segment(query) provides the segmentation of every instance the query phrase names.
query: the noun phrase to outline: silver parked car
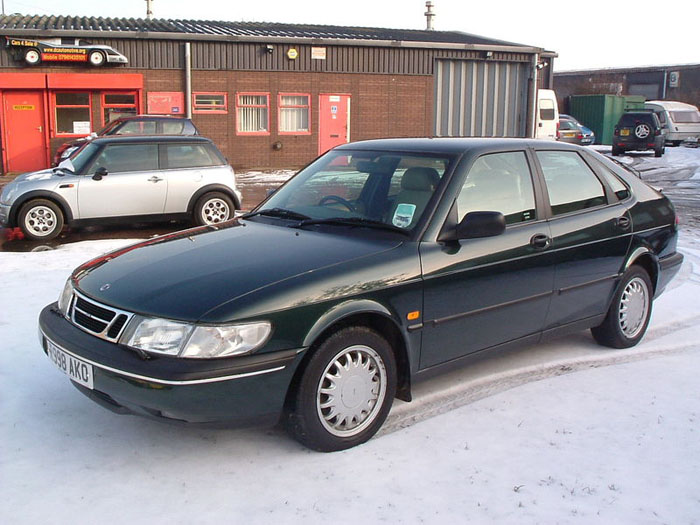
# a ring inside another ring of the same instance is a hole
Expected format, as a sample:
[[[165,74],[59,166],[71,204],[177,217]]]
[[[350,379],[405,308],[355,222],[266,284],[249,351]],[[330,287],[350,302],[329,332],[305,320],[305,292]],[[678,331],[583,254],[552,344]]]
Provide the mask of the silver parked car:
[[[0,225],[20,228],[30,240],[47,240],[57,236],[65,224],[75,225],[119,219],[132,221],[191,218],[198,224],[214,224],[233,218],[235,210],[241,208],[241,196],[236,187],[234,172],[211,140],[196,136],[132,136],[128,137],[106,137],[94,139],[57,167],[21,175],[4,187],[0,196]]]

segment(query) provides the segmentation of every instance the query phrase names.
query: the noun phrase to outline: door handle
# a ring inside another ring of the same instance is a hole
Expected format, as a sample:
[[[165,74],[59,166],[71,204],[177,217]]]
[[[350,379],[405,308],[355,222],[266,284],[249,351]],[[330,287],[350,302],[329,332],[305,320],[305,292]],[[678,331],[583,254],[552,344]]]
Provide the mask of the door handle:
[[[621,229],[625,231],[629,230],[631,226],[631,222],[629,218],[625,216],[616,219],[615,224]]]
[[[163,180],[163,179],[156,176],[152,176],[152,177],[147,180],[154,183],[160,182],[159,181]]]
[[[548,235],[542,234],[536,234],[531,238],[530,243],[532,247],[538,250],[545,249],[549,247],[551,243],[551,239]]]

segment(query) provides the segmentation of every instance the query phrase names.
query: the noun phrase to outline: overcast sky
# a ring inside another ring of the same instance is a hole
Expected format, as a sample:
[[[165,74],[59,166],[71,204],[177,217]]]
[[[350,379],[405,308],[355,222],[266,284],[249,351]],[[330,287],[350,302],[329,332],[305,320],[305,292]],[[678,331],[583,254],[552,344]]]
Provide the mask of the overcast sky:
[[[560,55],[555,61],[555,71],[593,68],[700,63],[700,46],[697,41],[700,30],[700,8],[697,0],[678,0],[671,2],[600,0],[577,1],[545,0],[534,2],[523,0],[433,0],[436,13],[435,26],[437,30],[453,30],[554,50]],[[419,29],[425,29],[425,0],[301,0],[153,0],[155,18],[298,23]],[[145,18],[146,0],[4,0],[5,13],[73,15]]]

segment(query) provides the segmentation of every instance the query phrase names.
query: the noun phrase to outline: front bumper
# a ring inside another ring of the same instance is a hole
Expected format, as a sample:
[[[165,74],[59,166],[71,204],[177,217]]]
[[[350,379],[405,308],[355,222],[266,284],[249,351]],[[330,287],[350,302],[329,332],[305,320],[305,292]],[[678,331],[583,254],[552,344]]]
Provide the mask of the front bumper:
[[[74,383],[84,394],[103,406],[117,412],[196,423],[210,423],[217,422],[240,426],[255,424],[274,424],[281,414],[285,398],[294,373],[303,355],[303,349],[229,358],[208,360],[181,359],[161,356],[144,359],[135,352],[123,346],[94,337],[71,324],[59,313],[55,303],[42,309],[39,320],[40,335],[43,351],[47,353],[47,339],[66,353],[92,366],[94,389],[89,389]]]
[[[9,224],[9,219],[11,207],[10,205],[4,205],[0,204],[0,226],[8,226]]]
[[[110,63],[117,63],[124,64],[128,63],[128,59],[124,56],[120,55],[112,55],[108,53],[106,54],[107,62]]]

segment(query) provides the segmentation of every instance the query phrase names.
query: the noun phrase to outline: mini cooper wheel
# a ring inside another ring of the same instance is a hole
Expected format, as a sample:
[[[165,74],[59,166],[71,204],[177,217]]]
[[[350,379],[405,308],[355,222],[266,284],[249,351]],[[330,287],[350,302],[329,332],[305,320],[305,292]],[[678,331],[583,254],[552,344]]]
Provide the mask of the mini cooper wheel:
[[[103,52],[96,50],[94,50],[89,53],[88,57],[89,63],[93,66],[98,67],[102,66],[105,62],[105,56]]]
[[[602,324],[590,330],[597,342],[602,345],[614,348],[627,348],[635,345],[640,341],[647,329],[651,314],[652,307],[653,287],[647,272],[641,267],[633,265],[624,273],[606,317]]]
[[[296,439],[311,449],[328,452],[346,449],[367,441],[378,431],[389,413],[396,390],[396,367],[393,352],[388,342],[374,331],[364,327],[349,327],[336,332],[322,343],[307,363],[293,397],[293,406],[288,421],[289,430]]]
[[[37,199],[24,204],[20,210],[18,218],[19,227],[27,238],[34,240],[46,240],[54,238],[59,235],[63,227],[64,221],[63,214],[59,207],[54,203],[48,200],[42,199]]]
[[[41,63],[41,55],[38,49],[34,48],[30,48],[24,51],[24,59],[27,64],[31,65],[35,65]]]
[[[235,206],[231,199],[223,193],[219,192],[212,192],[204,195],[196,203],[194,216],[195,222],[200,225],[208,225],[217,224],[228,220],[234,217]]]

